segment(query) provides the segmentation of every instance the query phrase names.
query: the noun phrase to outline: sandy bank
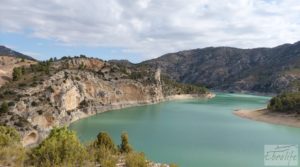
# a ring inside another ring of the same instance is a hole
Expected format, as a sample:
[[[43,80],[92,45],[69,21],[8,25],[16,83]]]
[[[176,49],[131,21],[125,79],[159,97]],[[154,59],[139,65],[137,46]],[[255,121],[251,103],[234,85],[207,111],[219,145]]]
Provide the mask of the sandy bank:
[[[240,117],[263,122],[274,124],[287,126],[300,128],[300,116],[295,114],[286,114],[275,112],[271,112],[266,109],[259,109],[257,110],[237,110],[233,113],[236,115]]]

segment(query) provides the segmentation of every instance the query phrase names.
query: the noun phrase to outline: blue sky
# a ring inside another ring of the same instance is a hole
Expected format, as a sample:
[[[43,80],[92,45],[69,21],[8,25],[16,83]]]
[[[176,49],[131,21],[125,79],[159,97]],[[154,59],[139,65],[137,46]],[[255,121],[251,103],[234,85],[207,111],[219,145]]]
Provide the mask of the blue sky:
[[[0,44],[13,49],[26,55],[30,55],[36,59],[41,60],[45,60],[51,57],[55,57],[59,58],[63,56],[73,56],[83,54],[87,55],[90,57],[95,57],[100,58],[104,60],[119,59],[128,59],[134,62],[139,62],[143,60],[143,58],[134,53],[128,53],[124,52],[122,48],[114,47],[105,47],[81,46],[83,47],[77,46],[70,46],[57,43],[57,41],[49,39],[44,39],[30,36],[25,33],[5,32],[0,32]]]
[[[77,0],[43,0],[39,1],[31,0],[1,0],[0,11],[0,44],[24,53],[42,61],[49,58],[83,54],[104,59],[127,59],[135,63],[160,56],[166,53],[211,46],[228,46],[244,48],[265,47],[271,47],[286,43],[293,43],[300,40],[300,0],[184,0],[91,0],[87,1]]]

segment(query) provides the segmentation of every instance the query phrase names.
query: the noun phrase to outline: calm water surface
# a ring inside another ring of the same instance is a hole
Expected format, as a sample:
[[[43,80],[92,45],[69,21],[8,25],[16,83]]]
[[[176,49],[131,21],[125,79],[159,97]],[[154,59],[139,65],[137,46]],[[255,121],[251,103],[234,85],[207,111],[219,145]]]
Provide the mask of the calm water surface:
[[[300,144],[300,129],[263,123],[240,118],[232,114],[235,109],[252,109],[265,107],[270,97],[235,94],[217,94],[216,98],[209,100],[183,100],[166,102],[158,104],[117,110],[95,115],[91,117],[77,121],[70,125],[70,129],[75,130],[82,142],[93,140],[100,131],[106,131],[111,135],[115,142],[119,144],[121,131],[128,131],[130,142],[136,150],[144,151],[149,159],[159,162],[169,163],[173,162],[183,167],[259,167],[264,166],[263,157],[265,144]]]

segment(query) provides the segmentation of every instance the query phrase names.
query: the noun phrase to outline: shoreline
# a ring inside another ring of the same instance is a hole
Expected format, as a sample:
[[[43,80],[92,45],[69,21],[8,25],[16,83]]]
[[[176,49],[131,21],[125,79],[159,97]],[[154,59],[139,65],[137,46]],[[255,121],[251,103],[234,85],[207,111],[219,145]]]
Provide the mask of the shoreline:
[[[231,92],[233,91],[224,90],[212,89],[211,91],[214,93],[222,93],[237,94],[241,94],[250,95],[261,96],[265,96],[272,97],[278,95],[275,93],[265,93],[253,91],[248,91],[244,90],[240,91],[235,91]]]
[[[64,126],[68,127],[73,123],[82,119],[86,118],[102,113],[125,108],[142,106],[155,104],[174,100],[195,99],[210,99],[215,97],[216,95],[214,93],[210,92],[209,93],[203,94],[186,94],[167,96],[166,97],[149,100],[135,101],[126,101],[115,103],[108,104],[103,106],[95,105],[89,106],[85,108],[77,109],[69,113],[69,117],[70,119],[64,121],[57,124],[58,127],[62,127]],[[21,140],[24,147],[33,147],[35,146],[44,140],[49,134],[52,128],[50,127],[47,127],[36,130],[27,132],[22,135],[22,140]],[[31,142],[27,142],[28,138],[32,137],[31,136],[33,132],[34,133],[36,137],[35,141],[34,142],[30,141]],[[62,115],[67,115],[67,111],[64,111]]]
[[[196,99],[210,99],[215,97],[216,95],[214,93],[210,92],[209,93],[203,94],[185,94],[168,96],[161,98],[152,99],[140,101],[125,101],[117,103],[113,103],[99,106],[100,105],[93,105],[86,108],[81,109],[77,109],[68,114],[65,110],[62,114],[62,120],[67,114],[69,118],[68,120],[61,121],[63,120],[57,121],[61,123],[56,124],[57,127],[61,127],[65,126],[68,127],[73,123],[82,119],[86,118],[102,113],[125,108],[142,106],[155,104],[173,100]],[[21,141],[23,146],[26,147],[33,147],[42,142],[49,134],[52,128],[50,127],[46,127],[40,129],[26,132],[22,135],[22,139]],[[26,138],[30,138],[33,133],[36,137],[37,138],[33,141],[28,142]]]
[[[198,99],[211,99],[215,97],[217,95],[209,91],[209,93],[205,94],[200,94],[202,95],[196,94],[187,94],[175,95],[167,96],[161,99],[150,101],[129,101],[118,103],[114,103],[109,105],[103,106],[101,106],[93,108],[94,111],[90,113],[86,113],[81,110],[77,110],[77,113],[76,110],[74,115],[80,114],[75,118],[71,120],[71,121],[64,125],[68,127],[70,124],[82,119],[98,114],[115,110],[141,106],[156,104],[169,101],[178,100]]]
[[[241,109],[242,110],[236,110],[232,113],[235,115],[242,118],[251,120],[256,121],[263,122],[271,124],[286,126],[298,128],[300,128],[300,116],[295,114],[285,114],[277,112],[271,112],[265,108],[264,109],[250,110],[245,110]]]

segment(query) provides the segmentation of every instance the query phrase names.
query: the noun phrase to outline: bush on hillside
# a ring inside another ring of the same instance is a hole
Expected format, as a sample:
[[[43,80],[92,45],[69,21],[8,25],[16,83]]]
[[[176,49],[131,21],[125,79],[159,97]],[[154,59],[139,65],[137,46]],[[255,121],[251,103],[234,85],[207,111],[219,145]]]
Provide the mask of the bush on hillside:
[[[117,162],[117,157],[115,156],[117,153],[116,146],[110,136],[105,132],[101,132],[97,135],[97,139],[91,144],[87,146],[87,148],[89,155],[92,155],[90,160],[94,162],[100,163],[102,167],[114,167]]]
[[[3,102],[2,103],[0,108],[0,112],[3,113],[7,113],[9,109],[8,103],[5,101]]]
[[[87,160],[87,153],[83,145],[82,146],[75,133],[75,132],[69,130],[65,127],[61,128],[54,128],[51,132],[49,136],[37,147],[33,149],[30,155],[30,163],[35,166],[51,167],[56,166],[84,166]]]
[[[0,126],[0,145],[1,147],[5,146],[12,145],[16,144],[20,142],[20,136],[18,132],[13,128],[4,126]]]
[[[168,167],[178,167],[176,164],[172,163],[168,165],[170,166]]]
[[[25,151],[20,142],[20,136],[18,132],[13,128],[4,126],[0,126],[0,166],[23,166],[23,162],[25,158]]]
[[[147,167],[147,163],[144,153],[130,153],[126,155],[125,160],[126,167]]]
[[[163,93],[165,95],[182,94],[203,94],[208,92],[208,90],[204,87],[200,85],[195,85],[189,84],[179,83],[175,81],[170,79],[168,76],[162,75],[161,77]]]
[[[13,81],[16,81],[20,79],[23,74],[22,71],[23,70],[19,67],[15,67],[13,70],[12,77],[13,75]]]
[[[111,137],[107,134],[109,133],[104,132],[100,132],[97,136],[97,138],[95,142],[94,143],[95,147],[98,148],[105,148],[113,153],[117,152],[116,151],[116,146],[113,141]]]
[[[44,61],[40,62],[38,64],[34,64],[30,65],[30,68],[32,72],[42,72],[46,74],[50,74],[50,70],[51,64],[53,62],[49,61]]]
[[[281,112],[291,112],[300,113],[300,93],[286,93],[282,94],[272,98],[269,103],[268,108],[269,110]]]
[[[34,148],[29,148],[27,154],[25,154],[25,149],[21,146],[19,133],[13,128],[2,126],[0,126],[0,166],[32,166],[55,167],[67,167],[92,166],[111,167],[115,167],[119,160],[121,159],[125,161],[126,167],[145,167],[148,165],[144,154],[134,152],[128,142],[128,136],[126,132],[121,135],[121,144],[119,147],[122,155],[118,152],[114,143],[110,136],[105,132],[100,132],[95,141],[85,147],[81,145],[75,133],[67,129],[66,127],[62,128],[54,128],[43,142]]]
[[[96,164],[101,164],[101,167],[115,167],[116,164],[118,160],[118,158],[117,154],[112,152],[113,151],[105,147],[95,147],[95,145],[93,144],[91,144],[87,146],[87,150],[89,155],[90,155],[88,160]]]
[[[130,144],[129,143],[128,138],[128,134],[124,132],[123,132],[121,136],[121,146],[120,144],[119,149],[121,153],[128,153],[132,152],[133,149],[132,148]]]

